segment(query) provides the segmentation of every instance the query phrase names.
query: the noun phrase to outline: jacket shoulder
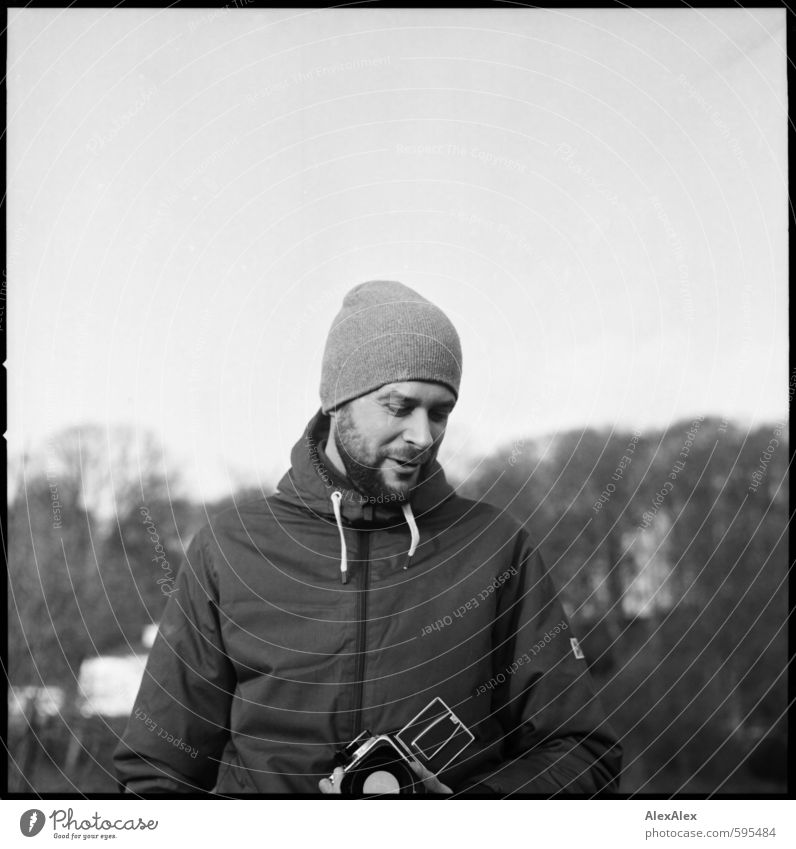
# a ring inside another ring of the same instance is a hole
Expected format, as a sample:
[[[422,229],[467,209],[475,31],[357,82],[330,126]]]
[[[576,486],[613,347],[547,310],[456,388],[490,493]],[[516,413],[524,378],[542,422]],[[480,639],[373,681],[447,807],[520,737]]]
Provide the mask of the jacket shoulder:
[[[255,530],[268,525],[274,520],[274,513],[280,507],[275,495],[258,494],[260,495],[248,495],[232,504],[208,514],[205,522],[197,532],[197,536],[201,533],[209,536],[238,532],[243,529]]]
[[[477,523],[491,528],[493,532],[499,534],[504,538],[517,536],[524,542],[534,545],[526,523],[521,522],[507,510],[499,507],[487,501],[468,498],[456,493],[449,501],[450,507],[461,521]]]
[[[209,553],[212,560],[216,560],[212,553],[219,551],[223,552],[225,544],[233,542],[246,542],[263,533],[268,533],[279,520],[275,514],[280,506],[273,496],[258,495],[245,498],[221,509],[206,514],[205,520],[192,537],[189,547],[201,552],[206,556]],[[225,560],[222,553],[220,563]]]

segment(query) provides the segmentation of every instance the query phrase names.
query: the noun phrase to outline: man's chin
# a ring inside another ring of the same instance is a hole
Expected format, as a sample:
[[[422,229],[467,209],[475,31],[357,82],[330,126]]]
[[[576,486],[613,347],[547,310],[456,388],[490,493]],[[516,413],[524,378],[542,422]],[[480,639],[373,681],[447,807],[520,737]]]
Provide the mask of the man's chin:
[[[412,487],[411,484],[407,484],[399,481],[392,481],[382,476],[380,483],[380,494],[385,500],[394,501],[405,501],[408,497]]]
[[[387,465],[371,472],[368,480],[360,480],[357,489],[370,501],[398,503],[407,502],[413,489],[420,481],[422,473],[422,467],[413,474],[409,475],[396,472]]]
[[[418,486],[421,480],[421,473],[413,475],[409,480],[394,479],[390,476],[386,476],[382,482],[382,486],[384,490],[385,496],[389,495],[391,500],[400,501],[409,501],[413,490]]]

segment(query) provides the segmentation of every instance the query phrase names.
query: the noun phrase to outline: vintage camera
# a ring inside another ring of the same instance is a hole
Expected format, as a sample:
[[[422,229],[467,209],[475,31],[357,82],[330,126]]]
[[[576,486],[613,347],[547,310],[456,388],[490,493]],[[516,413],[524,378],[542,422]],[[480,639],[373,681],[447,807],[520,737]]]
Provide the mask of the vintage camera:
[[[434,698],[429,705],[396,733],[374,735],[367,729],[337,754],[336,761],[344,770],[340,785],[341,794],[347,796],[377,796],[388,795],[414,796],[426,794],[424,785],[409,765],[417,762],[436,775],[448,767],[474,739],[473,735],[441,698]]]

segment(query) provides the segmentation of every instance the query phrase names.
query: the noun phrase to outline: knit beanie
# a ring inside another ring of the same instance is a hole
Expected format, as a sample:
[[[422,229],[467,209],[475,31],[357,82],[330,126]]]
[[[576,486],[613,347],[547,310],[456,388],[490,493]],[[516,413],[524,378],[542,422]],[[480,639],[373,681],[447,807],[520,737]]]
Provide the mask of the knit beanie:
[[[348,292],[329,332],[323,357],[320,394],[324,414],[346,402],[375,390],[388,383],[418,380],[438,382],[448,387],[458,397],[462,365],[462,356],[460,342],[456,329],[443,311],[409,287],[395,281],[369,281],[356,286]]]

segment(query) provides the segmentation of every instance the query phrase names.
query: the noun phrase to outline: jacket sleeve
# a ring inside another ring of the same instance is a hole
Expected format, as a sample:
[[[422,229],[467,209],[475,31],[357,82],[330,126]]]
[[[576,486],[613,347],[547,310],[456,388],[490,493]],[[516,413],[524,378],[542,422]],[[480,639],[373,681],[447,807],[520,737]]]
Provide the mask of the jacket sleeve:
[[[585,795],[617,791],[623,753],[614,732],[610,729],[577,642],[553,584],[540,556],[523,530],[518,537],[509,579],[500,587],[493,640],[492,710],[497,716],[504,732],[502,762],[483,773],[470,777],[470,792],[485,789],[503,797],[510,794]]]
[[[191,793],[209,791],[214,786],[222,752],[229,737],[229,715],[236,684],[234,668],[224,649],[219,620],[217,579],[203,529],[193,538],[165,608],[127,728],[114,753],[113,759],[120,785],[126,792],[144,795],[156,793]]]

